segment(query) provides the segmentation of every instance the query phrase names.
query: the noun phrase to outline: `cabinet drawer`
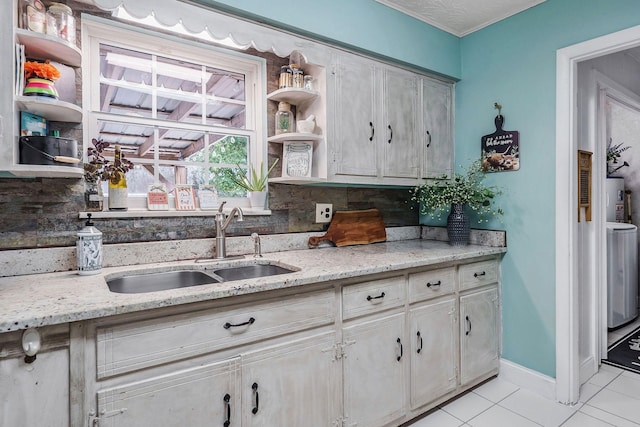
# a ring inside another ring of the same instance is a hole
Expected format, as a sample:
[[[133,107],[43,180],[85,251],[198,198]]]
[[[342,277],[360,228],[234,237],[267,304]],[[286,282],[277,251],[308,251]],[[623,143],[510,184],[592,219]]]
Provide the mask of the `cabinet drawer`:
[[[210,310],[172,315],[124,324],[98,327],[96,331],[97,347],[97,366],[98,378],[103,378],[182,359],[264,339],[332,323],[335,321],[335,296],[333,289],[257,303],[214,310]]]
[[[460,266],[460,290],[468,289],[483,285],[497,282],[499,275],[499,263],[495,260],[490,260],[486,261],[478,262]]]
[[[387,279],[383,279],[346,286],[343,289],[343,318],[346,319],[381,311],[404,304],[406,296],[404,275]]]
[[[409,277],[409,300],[411,303],[436,297],[452,293],[454,292],[455,276],[455,268],[451,267],[410,274]]]

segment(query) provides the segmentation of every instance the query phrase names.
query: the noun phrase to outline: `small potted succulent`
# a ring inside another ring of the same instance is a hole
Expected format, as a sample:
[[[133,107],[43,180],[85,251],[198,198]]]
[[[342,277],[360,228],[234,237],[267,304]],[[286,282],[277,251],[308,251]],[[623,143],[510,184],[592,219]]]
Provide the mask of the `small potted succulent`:
[[[276,158],[274,162],[265,174],[262,162],[261,161],[259,172],[250,164],[248,173],[239,165],[237,165],[238,169],[235,174],[230,176],[231,180],[237,185],[245,189],[249,194],[250,201],[252,207],[264,208],[266,200],[266,186],[269,175],[277,164],[279,159]]]

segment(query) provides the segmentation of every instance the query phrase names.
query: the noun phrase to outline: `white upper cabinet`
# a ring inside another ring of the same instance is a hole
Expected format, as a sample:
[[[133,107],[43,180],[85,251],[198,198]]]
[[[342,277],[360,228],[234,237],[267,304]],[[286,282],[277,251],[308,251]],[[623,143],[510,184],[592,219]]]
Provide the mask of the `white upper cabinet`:
[[[378,124],[376,103],[377,93],[376,67],[374,62],[362,59],[354,55],[340,55],[335,63],[334,90],[333,130],[332,147],[334,175],[337,177],[342,176],[376,177],[378,173],[377,169],[378,161],[378,148],[377,139],[382,130]]]
[[[341,52],[335,54],[329,78],[327,94],[328,101],[327,120],[329,127],[327,180],[331,182],[359,184],[410,186],[419,184],[421,178],[432,178],[450,174],[453,166],[452,113],[452,85],[432,79],[426,76],[352,54]]]
[[[454,159],[453,152],[454,147],[452,131],[453,125],[452,109],[453,104],[452,95],[453,88],[450,84],[427,78],[421,78],[420,83],[422,87],[422,111],[423,127],[421,131],[423,164],[422,173],[422,178],[439,178],[445,175],[451,178]]]
[[[418,178],[419,164],[416,135],[417,131],[416,121],[417,79],[414,74],[391,68],[384,69],[383,92],[382,104],[383,108],[382,132],[379,136],[382,140],[382,145],[384,153],[382,164],[382,171],[383,177],[402,178]]]

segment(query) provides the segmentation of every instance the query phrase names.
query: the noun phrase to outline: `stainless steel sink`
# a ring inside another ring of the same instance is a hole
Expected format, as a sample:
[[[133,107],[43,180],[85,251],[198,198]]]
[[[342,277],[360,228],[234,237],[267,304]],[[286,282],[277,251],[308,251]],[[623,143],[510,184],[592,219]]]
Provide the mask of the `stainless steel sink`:
[[[107,280],[107,284],[111,292],[120,293],[144,293],[202,285],[221,282],[220,280],[210,275],[198,270],[175,270],[171,271],[152,273],[147,273],[135,275],[130,275]]]
[[[296,271],[291,269],[272,264],[254,264],[242,266],[221,268],[213,271],[214,274],[220,277],[225,281],[231,281],[256,278],[289,273]]]

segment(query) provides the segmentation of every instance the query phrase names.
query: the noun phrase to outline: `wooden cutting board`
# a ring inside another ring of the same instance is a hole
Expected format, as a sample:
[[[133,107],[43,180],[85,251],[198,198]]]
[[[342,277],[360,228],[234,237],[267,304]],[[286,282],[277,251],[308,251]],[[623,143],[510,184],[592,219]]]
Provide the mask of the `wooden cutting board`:
[[[369,209],[367,210],[341,211],[336,211],[334,214],[326,234],[322,236],[313,236],[309,238],[309,246],[316,247],[319,243],[327,240],[332,242],[337,246],[360,245],[386,241],[386,229],[380,213],[377,209]]]

